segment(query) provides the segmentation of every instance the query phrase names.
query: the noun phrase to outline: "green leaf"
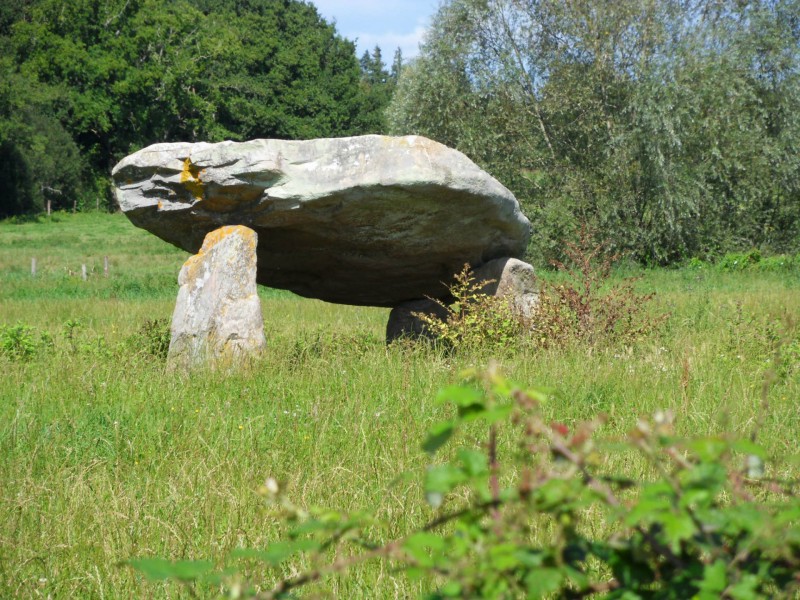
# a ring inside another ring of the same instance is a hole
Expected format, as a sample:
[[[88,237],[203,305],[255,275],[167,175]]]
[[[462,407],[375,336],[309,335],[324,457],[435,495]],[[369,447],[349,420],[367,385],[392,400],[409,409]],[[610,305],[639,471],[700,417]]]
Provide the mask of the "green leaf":
[[[491,410],[487,410],[481,405],[473,405],[469,407],[465,407],[459,411],[463,422],[469,422],[481,420],[490,425],[506,419],[513,409],[513,406],[509,405],[498,407]]]
[[[464,472],[470,477],[478,477],[488,475],[489,471],[488,464],[488,459],[485,453],[473,449],[461,448],[457,454],[459,459],[462,463]]]
[[[474,388],[466,386],[457,386],[449,386],[439,391],[436,399],[437,403],[446,403],[451,402],[460,407],[464,407],[484,403],[484,396],[482,392]]]
[[[517,560],[526,567],[531,568],[540,567],[543,563],[545,557],[542,551],[527,549],[521,549],[517,548]]]
[[[679,502],[679,506],[682,508],[686,508],[696,506],[705,507],[709,506],[714,498],[714,496],[709,490],[701,488],[694,489],[687,489],[682,495]]]
[[[703,438],[694,440],[689,443],[689,447],[697,456],[701,461],[715,461],[719,460],[728,448],[728,443],[722,439],[716,438]]]
[[[735,535],[739,535],[746,532],[758,533],[763,531],[768,526],[769,516],[762,508],[761,506],[750,503],[742,503],[728,507],[725,512],[728,522],[728,526]]]
[[[718,598],[725,589],[727,585],[727,578],[725,561],[718,560],[710,565],[705,565],[703,574],[703,578],[700,584],[700,589],[711,594],[717,594]]]
[[[519,558],[516,544],[500,544],[492,546],[489,550],[489,564],[492,569],[498,571],[504,571],[512,569],[520,565],[520,558]]]
[[[537,491],[537,502],[542,510],[551,510],[563,506],[565,502],[574,499],[573,493],[573,489],[569,482],[561,479],[551,479],[539,487]]]
[[[443,552],[445,548],[445,540],[439,536],[428,532],[417,532],[409,537],[403,544],[403,547],[420,567],[432,567],[435,562],[435,555]]]
[[[193,581],[198,579],[209,572],[213,567],[213,563],[206,561],[179,561],[173,562],[165,559],[157,558],[150,558],[146,559],[136,559],[128,561],[131,566],[142,573],[149,579],[155,581],[169,579],[174,579],[182,581]]]
[[[307,539],[301,540],[274,542],[269,545],[266,550],[237,549],[232,552],[231,556],[237,558],[246,558],[255,559],[266,563],[275,566],[294,555],[303,552],[311,551],[319,549],[320,545],[317,541]]]
[[[749,440],[744,439],[736,441],[732,444],[732,448],[736,451],[746,454],[757,456],[763,460],[767,459],[768,455],[765,449],[761,446]]]
[[[677,553],[680,552],[680,543],[691,538],[696,533],[696,527],[691,517],[685,513],[664,513],[661,518],[665,536],[673,552]]]
[[[462,586],[456,582],[452,581],[447,583],[440,588],[439,593],[444,597],[449,597],[456,598],[461,596]]]
[[[562,573],[558,569],[550,568],[541,568],[530,572],[525,578],[524,582],[528,593],[527,597],[531,599],[543,598],[547,595],[558,591],[561,587],[564,577]]]
[[[461,421],[466,422],[474,421],[480,418],[480,416],[484,413],[486,409],[485,405],[478,403],[480,404],[475,404],[458,407],[458,416]]]
[[[428,502],[435,508],[439,506],[443,500],[443,496],[448,493],[456,486],[468,479],[462,470],[450,464],[443,464],[429,467],[426,473],[424,488]]]
[[[671,510],[674,493],[670,485],[662,481],[657,481],[643,487],[641,496],[638,503],[632,508],[625,513],[622,517],[626,525],[633,526],[642,523],[651,523],[660,518],[662,514]]]
[[[728,594],[735,600],[756,600],[761,597],[757,592],[759,585],[759,580],[757,576],[750,574],[744,574],[738,583],[728,588]]]
[[[438,423],[431,428],[426,439],[423,443],[422,447],[425,452],[432,455],[450,439],[454,431],[454,425],[452,421],[447,421]]]

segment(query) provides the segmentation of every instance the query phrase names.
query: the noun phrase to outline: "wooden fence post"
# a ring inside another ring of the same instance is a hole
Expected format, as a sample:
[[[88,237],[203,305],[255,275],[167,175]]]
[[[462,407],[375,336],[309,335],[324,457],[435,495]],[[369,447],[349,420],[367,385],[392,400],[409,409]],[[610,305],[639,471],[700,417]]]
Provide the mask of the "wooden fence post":
[[[82,264],[81,272],[83,281],[86,281],[87,279],[87,269],[85,264]]]
[[[34,256],[31,260],[31,276],[34,277],[36,276],[37,266],[37,260]]]
[[[51,200],[47,200],[47,215],[50,216],[51,216]]]
[[[109,263],[108,256],[104,256],[104,277],[108,278],[109,274]]]

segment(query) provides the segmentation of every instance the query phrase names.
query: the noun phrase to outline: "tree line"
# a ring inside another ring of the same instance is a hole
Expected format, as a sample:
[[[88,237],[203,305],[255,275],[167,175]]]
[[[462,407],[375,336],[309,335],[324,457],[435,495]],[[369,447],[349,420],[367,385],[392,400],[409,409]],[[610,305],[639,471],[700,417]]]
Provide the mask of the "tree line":
[[[460,149],[501,180],[517,195],[535,226],[530,255],[544,260],[560,257],[563,239],[570,238],[581,224],[589,225],[621,251],[628,251],[643,262],[660,264],[754,247],[775,252],[799,251],[800,240],[800,3],[796,0],[517,0],[446,0],[436,14],[419,57],[404,70],[388,113],[392,132],[423,134]]]
[[[56,208],[71,207],[74,201],[93,206],[98,196],[110,204],[109,171],[124,156],[151,143],[175,141],[212,141],[269,138],[295,139],[377,133],[386,130],[384,114],[397,74],[388,71],[378,48],[358,61],[354,43],[340,36],[311,4],[295,0],[20,0],[0,5],[0,217],[38,211],[48,199]]]
[[[755,247],[768,252],[798,252],[800,240],[800,0],[443,0],[417,57],[405,64],[398,51],[388,68],[379,47],[357,58],[354,43],[341,37],[309,1],[281,0],[21,0],[0,6],[0,217],[39,210],[46,199],[57,207],[109,198],[109,170],[121,157],[154,142],[268,138],[296,139],[376,133],[421,134],[460,149],[514,191],[535,228],[529,254],[537,263],[560,257],[563,242],[584,224],[642,262],[660,264]]]

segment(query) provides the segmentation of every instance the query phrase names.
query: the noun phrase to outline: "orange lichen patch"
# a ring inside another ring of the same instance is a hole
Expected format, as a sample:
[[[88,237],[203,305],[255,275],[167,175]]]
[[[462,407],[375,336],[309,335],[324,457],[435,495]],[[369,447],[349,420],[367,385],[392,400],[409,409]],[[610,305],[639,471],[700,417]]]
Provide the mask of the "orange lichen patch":
[[[184,264],[183,270],[189,280],[196,279],[198,275],[197,271],[204,262],[203,255],[210,251],[213,247],[227,237],[234,233],[238,233],[250,250],[255,254],[257,242],[257,234],[251,229],[242,225],[234,225],[230,226],[223,226],[209,233],[205,236],[203,244],[197,254],[190,257]]]
[[[183,163],[183,169],[180,176],[180,180],[197,201],[203,198],[203,183],[200,178],[201,169],[192,163],[190,158],[188,156]]]
[[[203,245],[198,254],[202,254],[208,251],[214,246],[225,238],[234,233],[238,233],[245,241],[249,245],[255,248],[256,242],[256,233],[251,229],[242,225],[231,225],[221,227],[207,234],[204,239]]]

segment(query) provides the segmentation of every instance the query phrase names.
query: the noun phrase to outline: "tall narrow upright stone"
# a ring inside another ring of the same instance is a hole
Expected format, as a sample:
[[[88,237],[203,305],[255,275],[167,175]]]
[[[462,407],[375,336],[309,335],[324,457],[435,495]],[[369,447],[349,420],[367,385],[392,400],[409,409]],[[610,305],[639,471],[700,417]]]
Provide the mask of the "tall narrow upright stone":
[[[230,366],[247,357],[259,354],[266,347],[261,310],[256,283],[256,259],[257,235],[252,229],[238,225],[221,227],[206,235],[199,253],[189,258],[183,266],[179,275],[180,287],[172,322],[168,363],[174,367],[190,367],[206,365]]]

